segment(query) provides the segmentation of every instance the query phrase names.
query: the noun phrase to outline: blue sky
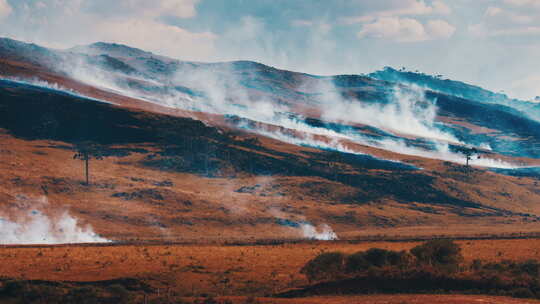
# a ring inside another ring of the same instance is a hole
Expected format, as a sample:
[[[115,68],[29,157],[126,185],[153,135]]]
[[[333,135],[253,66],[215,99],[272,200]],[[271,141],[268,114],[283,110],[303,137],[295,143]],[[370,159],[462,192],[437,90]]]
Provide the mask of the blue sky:
[[[355,74],[368,73],[386,66],[405,67],[472,83],[519,98],[530,99],[540,94],[540,0],[283,0],[15,0],[0,0],[0,35],[57,48],[64,48],[101,41],[122,43],[179,59],[200,61],[253,60],[281,68],[317,74]]]

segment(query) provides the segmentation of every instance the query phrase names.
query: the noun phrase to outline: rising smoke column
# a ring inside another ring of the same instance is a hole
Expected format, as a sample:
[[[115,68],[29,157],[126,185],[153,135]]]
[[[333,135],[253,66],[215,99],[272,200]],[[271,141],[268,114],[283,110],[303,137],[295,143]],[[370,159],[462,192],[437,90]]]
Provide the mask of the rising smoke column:
[[[43,197],[36,200],[25,199],[17,201],[18,207],[8,213],[12,215],[0,211],[0,244],[53,244],[76,243],[101,243],[110,241],[96,234],[90,225],[82,226],[76,218],[71,215],[66,211],[62,211],[56,214],[47,213],[44,211],[48,204],[47,199]]]
[[[300,226],[301,231],[304,238],[315,240],[323,240],[327,241],[334,240],[339,240],[336,234],[329,225],[325,224],[320,225],[319,229],[318,229],[310,223],[302,223]]]

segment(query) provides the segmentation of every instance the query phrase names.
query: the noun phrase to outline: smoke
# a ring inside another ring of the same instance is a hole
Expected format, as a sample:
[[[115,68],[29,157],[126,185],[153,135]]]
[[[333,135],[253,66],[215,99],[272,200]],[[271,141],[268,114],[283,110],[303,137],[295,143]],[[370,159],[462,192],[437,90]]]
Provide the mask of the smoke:
[[[416,156],[424,158],[435,159],[461,164],[466,164],[466,159],[464,155],[451,151],[449,143],[443,142],[433,142],[434,147],[432,150],[428,150],[407,145],[403,140],[391,139],[386,139],[371,141],[363,137],[356,137],[355,141],[366,145],[405,155]],[[482,157],[473,160],[470,164],[484,167],[506,169],[515,169],[520,168],[520,166],[498,159],[489,158],[480,156]]]
[[[273,207],[268,210],[271,215],[275,217],[278,224],[296,229],[300,233],[303,238],[314,240],[324,240],[329,241],[334,240],[338,240],[338,236],[328,224],[324,223],[316,227],[310,222],[306,220],[304,216],[300,215],[294,215],[294,219],[291,219],[291,215],[288,214],[278,209],[278,208]]]
[[[35,78],[27,78],[23,79],[18,77],[0,77],[0,81],[7,81],[18,84],[34,86],[47,89],[56,91],[73,96],[88,99],[99,102],[104,103],[111,104],[115,103],[110,102],[83,95],[74,90],[65,87],[57,83],[52,83],[41,79]]]
[[[8,212],[0,212],[0,244],[53,244],[76,243],[101,243],[110,241],[96,234],[90,225],[83,226],[72,216],[67,211],[57,212],[46,212],[48,203],[45,197],[37,200],[29,200],[25,198],[17,203],[18,208],[14,208]]]
[[[326,240],[324,241],[337,240],[338,238],[337,236],[334,232],[331,227],[326,224],[321,224],[318,230],[316,227],[309,223],[304,223],[300,225],[300,228],[305,238],[316,240]]]
[[[459,140],[436,120],[438,108],[435,101],[426,98],[424,90],[417,86],[395,86],[387,90],[387,95],[374,102],[361,101],[356,98],[346,98],[330,77],[308,77],[309,81],[294,89],[308,97],[304,105],[311,106],[321,114],[321,119],[328,123],[338,123],[343,127],[337,130],[324,126],[313,126],[306,123],[306,117],[294,111],[287,102],[291,101],[290,90],[282,87],[282,78],[275,83],[272,74],[264,74],[264,80],[259,79],[262,67],[255,63],[245,62],[208,64],[184,63],[144,54],[129,62],[139,70],[135,72],[114,70],[100,64],[98,60],[82,55],[78,57],[74,54],[64,56],[64,64],[59,64],[59,68],[80,81],[127,96],[141,99],[168,107],[239,117],[237,126],[252,132],[293,144],[357,154],[365,154],[344,144],[348,142],[385,150],[401,154],[464,163],[464,157],[449,150],[449,144],[468,145]],[[354,126],[359,124],[371,126],[388,133],[390,136],[375,138],[358,131]],[[501,168],[513,168],[517,166],[493,159],[483,158],[473,163],[482,166]],[[423,140],[435,148],[431,150],[406,144],[405,138]],[[179,67],[172,75],[165,75],[160,68],[172,66]],[[153,64],[162,59],[163,66]],[[246,123],[246,119],[256,123]]]
[[[189,109],[246,118],[238,123],[238,127],[272,138],[293,144],[320,148],[361,155],[366,154],[348,147],[343,143],[349,142],[402,154],[462,163],[466,161],[462,155],[450,151],[449,143],[464,145],[454,135],[441,129],[436,119],[437,111],[436,101],[426,99],[424,90],[417,86],[407,87],[395,86],[387,101],[369,104],[356,100],[346,100],[330,81],[317,81],[315,86],[300,88],[314,96],[310,103],[316,105],[322,114],[321,118],[325,121],[345,124],[343,129],[338,131],[325,127],[315,127],[307,124],[303,116],[292,111],[288,106],[268,99],[264,96],[250,96],[238,73],[230,66],[214,65],[209,68],[191,70],[187,73],[178,73],[174,82],[205,93],[202,98],[194,98],[196,106]],[[346,124],[358,124],[368,125],[392,133],[396,136],[407,136],[424,139],[432,144],[435,150],[427,150],[417,147],[409,146],[402,140],[390,137],[379,139],[367,137]],[[511,164],[498,160],[483,158],[473,163],[481,166],[501,168],[515,168]],[[257,124],[248,123],[245,119],[261,123]],[[186,107],[180,103],[173,106],[177,107]],[[274,129],[264,125],[280,127]],[[169,99],[168,104],[173,104]]]
[[[378,128],[387,131],[395,132],[395,135],[410,135],[421,138],[458,143],[459,141],[452,134],[439,130],[436,125],[437,108],[435,102],[428,100],[425,96],[425,91],[417,86],[403,87],[395,86],[392,90],[388,103],[382,103],[373,104],[363,103],[357,100],[347,100],[337,93],[335,88],[324,88],[320,89],[320,96],[323,119],[328,121],[354,123],[358,123]]]
[[[390,133],[397,137],[376,138],[368,137],[356,131],[352,127],[341,132],[350,140],[358,144],[381,149],[401,154],[465,164],[466,160],[463,155],[450,151],[450,144],[467,145],[467,143],[461,142],[452,134],[439,128],[439,124],[436,120],[438,109],[436,105],[436,100],[428,100],[425,95],[425,91],[420,87],[415,85],[404,87],[396,85],[392,90],[387,102],[371,103],[364,103],[357,100],[348,100],[342,97],[335,86],[325,82],[320,82],[316,88],[318,95],[317,100],[322,113],[322,117],[325,121],[343,123],[357,123],[371,126]],[[486,167],[511,169],[519,167],[500,160],[483,157],[473,161],[475,165]],[[409,145],[403,139],[395,138],[401,136],[423,139],[434,148],[430,150]],[[481,143],[478,148],[491,150],[490,146],[485,143]]]

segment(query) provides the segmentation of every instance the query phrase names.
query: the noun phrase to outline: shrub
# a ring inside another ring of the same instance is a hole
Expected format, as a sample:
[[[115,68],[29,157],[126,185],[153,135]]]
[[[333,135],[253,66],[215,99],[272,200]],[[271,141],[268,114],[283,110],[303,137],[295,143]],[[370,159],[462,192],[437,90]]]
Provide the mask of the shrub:
[[[99,303],[99,292],[95,288],[91,287],[75,287],[77,288],[72,288],[64,298],[63,303],[76,304],[95,304]]]
[[[509,295],[513,297],[520,298],[534,298],[535,296],[535,294],[528,288],[516,288],[511,290],[510,289]]]
[[[315,281],[324,281],[337,279],[341,277],[344,272],[345,268],[345,254],[338,252],[330,252],[328,253],[323,253],[311,260],[301,269],[300,273],[305,274],[310,282]]]
[[[23,294],[25,289],[25,285],[24,282],[20,281],[7,281],[4,285],[4,286],[1,292],[2,295],[13,297],[18,296]]]
[[[370,265],[366,258],[366,253],[363,251],[359,251],[347,257],[346,262],[345,268],[346,272],[351,273],[356,273],[364,271],[368,269]]]
[[[375,248],[373,248],[364,252],[362,251],[353,254],[347,257],[345,269],[349,273],[359,273],[367,270],[371,268],[394,267],[401,269],[408,268],[412,263],[413,257],[408,253],[404,251],[399,252]]]
[[[482,269],[483,265],[482,261],[478,259],[474,259],[470,267],[472,271],[478,271]]]
[[[107,288],[109,293],[112,295],[112,299],[113,299],[115,303],[128,303],[131,301],[132,297],[129,291],[126,290],[123,286],[118,284],[113,284],[115,285],[112,285]]]
[[[461,248],[457,244],[450,240],[432,240],[411,249],[410,251],[416,258],[419,263],[433,266],[440,270],[447,271],[457,271],[460,263],[464,260],[461,254]]]
[[[524,262],[519,265],[519,270],[522,272],[534,277],[538,276],[540,271],[540,264],[538,261],[534,260],[529,260]]]

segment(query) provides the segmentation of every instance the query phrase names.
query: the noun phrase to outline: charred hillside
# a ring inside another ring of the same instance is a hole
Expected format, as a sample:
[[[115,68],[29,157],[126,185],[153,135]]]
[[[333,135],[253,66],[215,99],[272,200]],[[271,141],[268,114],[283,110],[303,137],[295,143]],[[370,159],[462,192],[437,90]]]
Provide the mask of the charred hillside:
[[[125,46],[102,43],[60,51],[3,39],[1,43],[0,124],[2,143],[0,165],[0,194],[6,210],[13,210],[22,201],[38,201],[44,197],[54,207],[66,206],[110,239],[202,238],[267,238],[277,234],[285,238],[326,238],[347,237],[393,231],[415,235],[426,229],[446,233],[483,232],[496,228],[502,233],[515,225],[535,230],[540,212],[536,171],[540,124],[514,107],[468,99],[452,94],[359,75],[318,76],[278,69],[254,62],[197,63],[180,61]],[[82,182],[81,161],[72,158],[78,148],[91,143],[103,158],[90,160],[90,185]],[[465,166],[467,148],[480,154],[471,156],[471,166]]]
[[[159,170],[198,174],[206,176],[269,175],[321,177],[331,182],[337,182],[359,189],[359,193],[342,198],[343,203],[366,203],[388,197],[404,203],[411,202],[430,203],[477,208],[483,207],[476,203],[452,197],[434,188],[434,177],[422,173],[413,166],[382,160],[366,155],[343,154],[329,151],[290,153],[267,148],[257,139],[237,131],[223,130],[207,126],[196,120],[122,109],[116,106],[48,89],[7,81],[0,81],[0,126],[16,137],[27,140],[51,140],[73,145],[78,143],[90,141],[100,145],[104,155],[126,156],[131,152],[145,153],[145,158],[138,164]],[[332,167],[349,168],[340,172],[333,172]],[[141,147],[137,149],[125,148],[133,145]]]

